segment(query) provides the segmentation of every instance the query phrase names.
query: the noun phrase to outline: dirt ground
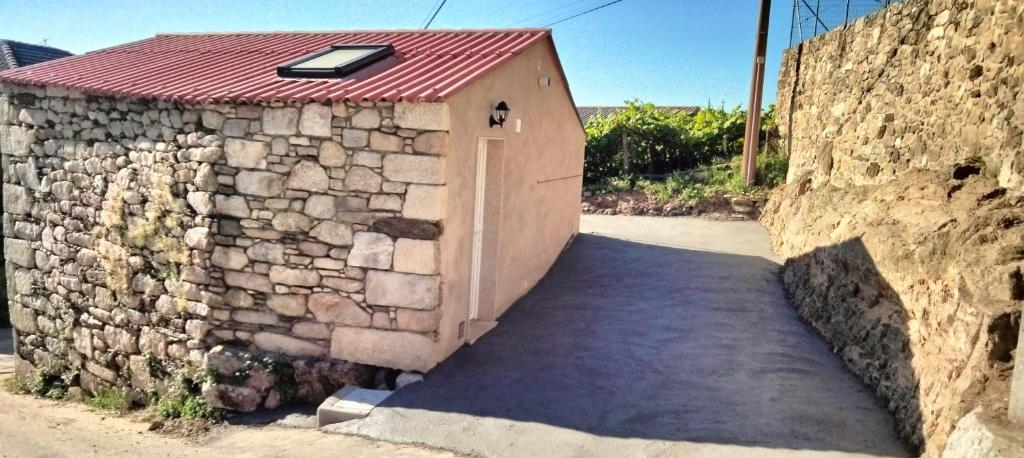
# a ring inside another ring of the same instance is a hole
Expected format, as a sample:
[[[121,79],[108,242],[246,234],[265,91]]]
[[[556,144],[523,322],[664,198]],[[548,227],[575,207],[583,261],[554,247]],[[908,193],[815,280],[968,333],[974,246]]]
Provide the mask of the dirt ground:
[[[657,216],[671,217],[688,216],[722,221],[757,220],[768,194],[762,190],[742,195],[733,196],[718,194],[690,204],[671,201],[667,202],[662,201],[656,196],[647,194],[641,191],[629,191],[600,194],[585,193],[581,206],[582,213],[596,215]]]
[[[164,436],[147,431],[149,424],[92,410],[81,404],[61,403],[0,391],[0,458],[57,457],[128,456],[140,458],[171,457],[224,457],[231,456],[258,457],[313,456],[377,457],[384,456],[399,458],[442,457],[458,456],[446,452],[410,445],[398,445],[351,436],[321,433],[310,429],[275,427],[218,426],[198,442]]]

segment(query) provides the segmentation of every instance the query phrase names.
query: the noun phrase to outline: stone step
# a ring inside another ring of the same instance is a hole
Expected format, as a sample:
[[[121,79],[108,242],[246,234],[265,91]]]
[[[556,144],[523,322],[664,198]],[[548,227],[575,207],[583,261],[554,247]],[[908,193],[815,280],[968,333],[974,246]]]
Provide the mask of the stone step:
[[[347,385],[341,389],[322,403],[317,410],[317,427],[322,427],[332,424],[367,417],[374,408],[390,396],[394,392],[390,390],[379,390],[362,388],[352,385]]]

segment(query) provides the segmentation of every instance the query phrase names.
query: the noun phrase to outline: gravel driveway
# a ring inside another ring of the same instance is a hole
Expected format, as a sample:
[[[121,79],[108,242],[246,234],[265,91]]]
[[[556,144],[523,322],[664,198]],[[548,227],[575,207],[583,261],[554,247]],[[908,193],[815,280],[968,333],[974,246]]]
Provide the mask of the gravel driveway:
[[[681,218],[584,216],[582,233],[538,286],[502,317],[499,327],[470,347],[464,348],[429,374],[425,382],[400,390],[366,419],[332,426],[330,430],[398,442],[412,442],[486,456],[772,456],[868,455],[899,456],[906,454],[893,433],[892,419],[869,390],[862,386],[788,304],[776,274],[779,264],[770,251],[765,232],[754,222],[718,222]]]

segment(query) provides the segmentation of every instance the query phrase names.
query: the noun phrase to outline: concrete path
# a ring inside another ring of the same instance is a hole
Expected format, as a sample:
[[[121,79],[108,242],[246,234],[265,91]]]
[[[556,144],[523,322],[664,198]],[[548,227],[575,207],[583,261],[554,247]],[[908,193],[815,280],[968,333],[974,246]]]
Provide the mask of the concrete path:
[[[842,367],[841,361],[789,306],[777,277],[778,261],[770,252],[766,235],[756,223],[634,217],[585,216],[582,233],[542,282],[503,317],[499,326],[473,346],[462,349],[428,375],[425,382],[400,390],[366,419],[328,427],[329,431],[361,435],[393,442],[418,443],[482,456],[615,456],[901,456],[906,453],[893,434],[892,420],[873,395]]]

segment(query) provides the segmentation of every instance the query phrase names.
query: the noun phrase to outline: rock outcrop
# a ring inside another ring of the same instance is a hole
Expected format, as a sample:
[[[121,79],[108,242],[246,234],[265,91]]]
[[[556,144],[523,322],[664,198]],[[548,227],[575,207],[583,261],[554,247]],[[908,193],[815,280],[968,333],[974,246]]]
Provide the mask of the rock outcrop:
[[[1024,293],[1024,199],[1010,196],[991,178],[975,174],[958,181],[950,176],[955,173],[914,169],[885,184],[839,188],[828,184],[813,189],[808,175],[782,188],[770,199],[762,220],[772,236],[774,248],[786,260],[782,278],[797,310],[836,348],[850,368],[878,392],[896,416],[900,435],[914,447],[936,456],[957,421],[977,405],[1005,403]]]
[[[1008,423],[1003,412],[986,411],[980,408],[974,410],[958,422],[957,426],[950,438],[942,458],[1007,458],[1024,456],[1024,436],[1021,436],[1019,427]]]

